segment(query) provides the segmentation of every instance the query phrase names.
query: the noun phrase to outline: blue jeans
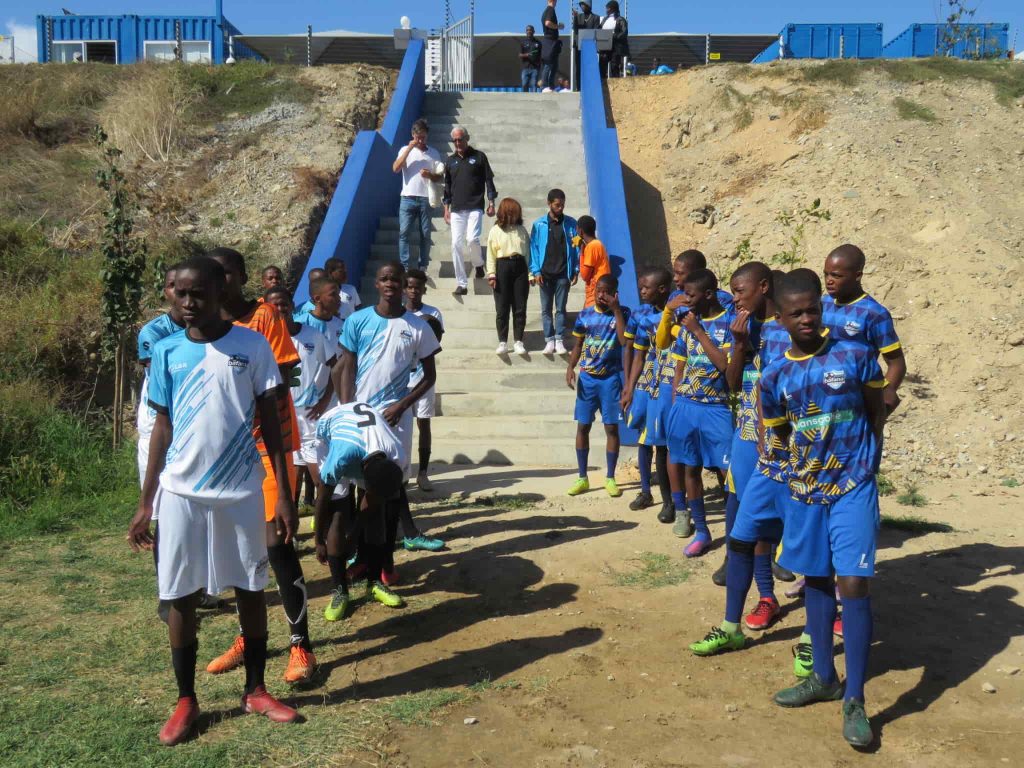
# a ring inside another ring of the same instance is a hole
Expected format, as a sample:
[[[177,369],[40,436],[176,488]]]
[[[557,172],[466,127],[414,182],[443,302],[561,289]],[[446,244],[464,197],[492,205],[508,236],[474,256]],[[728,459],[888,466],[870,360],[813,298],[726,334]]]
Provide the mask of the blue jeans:
[[[410,268],[410,240],[415,241],[414,237],[417,233],[418,224],[419,268],[426,268],[430,260],[431,232],[431,209],[427,197],[402,196],[400,201],[399,216],[399,257],[403,267]]]
[[[543,284],[540,285],[542,322],[546,341],[553,341],[564,338],[565,328],[565,319],[567,300],[570,287],[570,280],[564,277],[556,280],[545,278]],[[554,307],[554,324],[552,320],[552,311]]]
[[[537,88],[537,84],[539,75],[539,68],[528,67],[521,70],[521,76],[522,90],[525,92],[535,92]]]
[[[554,78],[559,74],[559,59],[562,48],[562,40],[555,41],[545,38],[542,42],[542,57],[541,80],[545,87],[554,88]]]

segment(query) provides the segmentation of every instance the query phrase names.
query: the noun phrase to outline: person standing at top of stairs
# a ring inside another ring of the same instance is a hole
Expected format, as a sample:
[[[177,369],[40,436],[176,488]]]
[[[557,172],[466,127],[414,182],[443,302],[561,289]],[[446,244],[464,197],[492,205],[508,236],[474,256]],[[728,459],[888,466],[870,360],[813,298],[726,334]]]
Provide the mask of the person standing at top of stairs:
[[[484,277],[484,262],[481,241],[485,194],[487,199],[486,216],[494,217],[497,194],[494,183],[494,176],[486,155],[469,144],[470,134],[465,128],[456,125],[450,133],[456,151],[446,160],[444,174],[444,190],[445,220],[451,228],[452,256],[457,286],[454,295],[468,295],[468,280],[465,269],[465,259],[467,254],[475,268],[475,275],[479,280]]]

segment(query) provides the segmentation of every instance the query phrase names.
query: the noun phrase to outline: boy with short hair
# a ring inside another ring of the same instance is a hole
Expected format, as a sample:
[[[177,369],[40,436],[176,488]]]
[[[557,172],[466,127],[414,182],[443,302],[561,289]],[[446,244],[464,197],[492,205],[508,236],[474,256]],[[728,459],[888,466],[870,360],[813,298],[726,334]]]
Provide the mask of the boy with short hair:
[[[213,594],[233,586],[246,642],[244,652],[246,678],[241,707],[246,712],[258,712],[277,722],[294,722],[299,714],[270,695],[263,684],[267,652],[266,608],[263,591],[267,582],[267,553],[259,454],[250,428],[255,413],[264,423],[263,437],[273,472],[279,476],[283,491],[274,508],[289,543],[297,526],[277,417],[276,392],[282,381],[268,341],[249,329],[236,326],[220,315],[225,282],[224,270],[210,258],[196,258],[177,268],[174,293],[187,328],[162,340],[155,347],[150,371],[149,404],[157,412],[139,507],[130,524],[127,540],[134,551],[155,546],[149,523],[157,513],[160,520],[158,575],[160,598],[170,602],[168,629],[179,696],[175,711],[160,731],[160,743],[173,746],[187,739],[200,716],[195,689],[197,650],[196,606],[202,588]]]
[[[301,324],[308,325],[329,338],[334,346],[335,354],[340,354],[340,339],[345,323],[337,313],[340,306],[340,290],[338,284],[330,278],[323,276],[312,282],[310,286],[310,299],[308,303],[312,303],[311,309],[305,311],[301,310],[293,314],[293,319]]]
[[[564,191],[556,188],[548,191],[547,200],[549,211],[534,222],[530,236],[530,283],[540,285],[542,319],[546,342],[542,355],[565,354],[564,338],[566,309],[569,290],[579,279],[579,250],[575,243],[577,234],[577,221],[564,213],[566,198]]]
[[[302,569],[293,542],[286,538],[275,511],[279,495],[287,488],[289,495],[295,482],[294,451],[300,448],[297,420],[289,389],[289,383],[299,358],[284,320],[274,306],[245,299],[243,288],[248,279],[243,255],[231,248],[220,247],[209,252],[208,256],[220,264],[225,274],[225,286],[221,303],[221,314],[228,320],[261,334],[269,343],[278,365],[282,381],[277,393],[279,431],[286,450],[287,483],[278,482],[277,474],[270,471],[268,454],[263,441],[263,421],[257,419],[253,426],[253,433],[265,470],[263,487],[268,557],[276,579],[290,633],[290,655],[284,678],[291,683],[307,680],[312,676],[316,663],[309,636],[307,612],[307,593]],[[210,662],[206,670],[213,675],[223,673],[243,664],[245,639],[241,633],[228,651]]]
[[[790,275],[776,293],[780,322],[791,335],[791,349],[764,370],[760,382],[762,412],[765,426],[773,428],[781,441],[791,446],[789,489],[792,497],[786,511],[782,565],[805,576],[806,627],[812,639],[813,673],[794,687],[779,691],[773,699],[781,706],[792,707],[843,698],[843,737],[854,747],[867,747],[874,739],[864,707],[864,690],[872,633],[872,619],[868,583],[874,572],[876,533],[880,520],[876,475],[881,453],[886,407],[883,392],[887,386],[873,350],[862,344],[822,335],[822,302],[811,280]],[[836,612],[834,573],[844,605],[844,642],[847,672],[845,690],[834,669],[832,627]]]
[[[730,328],[731,318],[719,302],[717,277],[710,270],[701,269],[689,274],[684,284],[683,299],[688,310],[682,317],[682,324],[671,352],[676,366],[668,433],[671,464],[683,466],[686,506],[696,531],[694,537],[683,551],[688,558],[702,556],[710,546],[711,536],[706,520],[702,471],[704,467],[717,470],[722,482],[729,465],[729,450],[732,437],[732,417],[728,402],[728,388],[724,374],[732,341]],[[684,491],[676,491],[673,500],[674,509],[680,507]]]
[[[605,488],[611,498],[622,496],[615,480],[615,471],[619,455],[620,443],[618,426],[622,419],[621,396],[622,349],[627,342],[625,330],[631,311],[619,304],[617,279],[606,273],[595,281],[595,303],[581,312],[576,321],[573,333],[576,342],[571,353],[566,374],[566,384],[577,392],[574,418],[577,422],[576,448],[579,476],[567,493],[573,497],[590,489],[587,473],[590,431],[596,412],[600,410],[606,436],[606,472]],[[577,381],[575,369],[579,362],[581,370]]]
[[[579,236],[582,246],[580,253],[580,277],[585,285],[585,308],[595,305],[596,281],[603,276],[612,274],[608,253],[602,242],[596,238],[596,221],[590,216],[584,215],[577,221]]]
[[[431,449],[431,420],[436,414],[436,394],[435,387],[431,387],[423,397],[418,400],[414,408],[418,433],[418,465],[417,486],[426,493],[433,490],[428,477],[428,472]],[[427,275],[420,268],[407,271],[405,279],[405,306],[407,310],[427,321],[440,343],[444,330],[442,313],[435,307],[423,303],[423,297],[427,291]],[[433,551],[442,548],[435,543],[441,541],[420,536],[423,541],[406,543],[408,549],[423,548]],[[410,378],[410,388],[415,387],[423,376],[422,365],[418,365]],[[421,548],[415,544],[429,544]]]
[[[640,431],[638,456],[641,484],[641,491],[630,505],[630,509],[635,511],[652,506],[654,502],[650,492],[651,463],[654,458],[662,500],[662,509],[658,516],[660,521],[672,509],[671,488],[668,475],[665,427],[658,419],[658,405],[655,401],[659,394],[660,356],[655,343],[656,334],[671,282],[671,273],[665,267],[649,267],[639,280],[640,298],[643,303],[627,325],[627,337],[633,336],[632,370],[625,386],[622,403],[627,425]]]
[[[361,307],[361,299],[355,286],[347,283],[348,276],[346,263],[342,258],[332,257],[325,260],[325,267],[326,277],[338,284],[340,303],[337,315],[344,321]]]
[[[261,273],[261,284],[264,294],[271,289],[279,286],[283,286],[284,280],[282,271],[277,266],[269,265],[264,268]]]

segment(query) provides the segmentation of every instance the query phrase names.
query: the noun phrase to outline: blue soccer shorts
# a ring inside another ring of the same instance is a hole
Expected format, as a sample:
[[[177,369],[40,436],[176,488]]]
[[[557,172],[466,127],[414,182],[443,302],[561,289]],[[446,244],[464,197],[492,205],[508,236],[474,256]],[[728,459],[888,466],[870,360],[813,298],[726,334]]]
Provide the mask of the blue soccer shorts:
[[[677,464],[727,470],[730,464],[730,452],[733,434],[732,413],[726,404],[707,404],[699,403],[678,395],[671,411],[668,440],[670,462]]]
[[[829,504],[809,504],[790,498],[786,505],[783,547],[780,563],[789,570],[813,577],[827,577],[831,575],[871,577],[874,573],[876,550],[876,536],[880,521],[880,514],[876,479],[871,477]]]
[[[767,541],[778,542],[782,540],[784,520],[790,499],[788,487],[786,483],[773,480],[759,472],[754,472],[748,478],[730,535],[732,539],[746,542]],[[736,469],[734,462],[730,470]]]
[[[644,438],[644,434],[646,427],[646,417],[649,394],[638,387],[634,390],[629,410],[624,415],[626,425],[640,433],[639,443],[646,445]]]
[[[738,429],[734,433],[729,454],[729,470],[732,481],[731,490],[741,501],[748,482],[755,471],[758,458],[758,449],[756,441],[742,440]]]
[[[648,398],[644,440],[642,444],[657,446],[667,446],[667,440],[668,422],[672,406],[672,384],[660,384],[657,397]]]
[[[620,399],[622,391],[622,382],[617,372],[601,379],[581,371],[577,377],[574,419],[581,424],[593,424],[596,412],[600,411],[602,422],[606,425],[618,425],[623,419]]]

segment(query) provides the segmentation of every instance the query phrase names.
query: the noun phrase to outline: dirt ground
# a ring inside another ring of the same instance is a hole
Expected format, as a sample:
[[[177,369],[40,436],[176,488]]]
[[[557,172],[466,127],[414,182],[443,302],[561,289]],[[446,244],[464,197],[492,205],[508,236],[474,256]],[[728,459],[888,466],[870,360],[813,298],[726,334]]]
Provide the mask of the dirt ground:
[[[661,263],[685,248],[701,248],[721,280],[743,261],[758,259],[783,270],[805,265],[820,271],[828,251],[845,241],[860,245],[868,257],[864,287],[891,310],[906,351],[909,374],[901,393],[905,401],[890,421],[885,470],[896,478],[975,478],[982,485],[1007,480],[1024,483],[1024,411],[1019,407],[1021,370],[1024,366],[1024,307],[1018,294],[1024,281],[1024,185],[1024,98],[999,96],[994,86],[971,75],[998,73],[994,64],[943,62],[932,64],[888,62],[875,68],[852,61],[701,68],[665,77],[614,80],[611,101],[620,140],[634,250],[639,261]]]

